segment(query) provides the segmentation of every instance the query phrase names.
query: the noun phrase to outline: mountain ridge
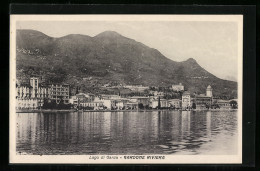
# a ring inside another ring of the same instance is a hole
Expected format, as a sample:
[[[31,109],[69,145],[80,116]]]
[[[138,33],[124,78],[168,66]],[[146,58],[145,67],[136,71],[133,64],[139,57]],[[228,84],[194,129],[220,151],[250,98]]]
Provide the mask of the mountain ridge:
[[[192,58],[179,62],[174,61],[166,57],[158,51],[132,39],[125,37],[118,33],[113,31],[105,31],[93,37],[79,34],[71,34],[57,38],[50,37],[38,31],[22,30],[17,30],[17,63],[18,79],[28,78],[30,74],[42,75],[47,82],[67,82],[75,87],[78,84],[84,87],[99,86],[108,82],[116,82],[122,84],[140,84],[148,86],[168,86],[181,82],[192,92],[204,92],[208,84],[211,84],[216,94],[227,94],[236,97],[236,92],[237,86],[236,82],[224,80],[218,78],[201,67],[196,60]],[[24,52],[20,49],[26,49]],[[85,81],[90,78],[91,76],[91,80]]]

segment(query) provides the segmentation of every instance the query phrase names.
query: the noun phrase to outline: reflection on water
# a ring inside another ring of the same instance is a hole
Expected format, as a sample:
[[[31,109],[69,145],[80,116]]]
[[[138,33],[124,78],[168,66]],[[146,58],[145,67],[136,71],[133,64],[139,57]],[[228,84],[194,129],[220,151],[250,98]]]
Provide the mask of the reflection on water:
[[[231,111],[154,111],[152,112],[92,112],[52,113],[17,113],[17,130],[16,138],[18,154],[113,154],[213,154],[232,155],[237,153],[237,111]]]

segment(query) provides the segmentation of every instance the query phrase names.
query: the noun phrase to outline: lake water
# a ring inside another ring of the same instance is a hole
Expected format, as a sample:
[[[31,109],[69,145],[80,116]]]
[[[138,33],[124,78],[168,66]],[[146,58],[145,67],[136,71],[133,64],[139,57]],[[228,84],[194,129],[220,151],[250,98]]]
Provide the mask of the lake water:
[[[194,154],[209,155],[207,154],[233,155],[237,154],[238,135],[237,128],[237,111],[153,111],[149,112],[96,112],[38,113],[17,113],[16,144],[17,154],[32,154],[43,155],[64,154],[69,155],[114,154],[133,154],[137,155],[154,154]]]

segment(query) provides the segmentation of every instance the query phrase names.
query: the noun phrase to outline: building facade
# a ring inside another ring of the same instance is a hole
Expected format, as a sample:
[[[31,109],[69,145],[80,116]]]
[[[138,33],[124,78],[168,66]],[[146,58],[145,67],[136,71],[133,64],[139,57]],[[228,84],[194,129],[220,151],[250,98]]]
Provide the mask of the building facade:
[[[213,97],[213,92],[212,94],[213,90],[212,88],[209,84],[206,90],[206,96],[211,97]]]
[[[64,102],[64,104],[68,104],[69,102],[69,85],[67,84],[62,84],[64,85],[58,84],[52,84],[52,86],[51,84],[49,88],[50,94],[50,98],[51,100],[55,100],[55,101],[58,105],[61,101],[62,99]]]
[[[209,84],[208,87],[206,89],[206,94],[196,95],[195,99],[196,109],[208,109],[212,107],[213,103],[213,94],[212,92],[213,90]]]
[[[231,109],[232,107],[230,103],[230,100],[226,100],[218,99],[216,102],[216,106],[217,106],[221,109]]]
[[[184,109],[190,109],[191,107],[191,96],[189,92],[187,91],[185,91],[182,95],[182,109],[186,110]]]
[[[176,85],[172,85],[172,90],[179,92],[180,91],[184,91],[184,85],[183,87],[182,83],[180,83]]]
[[[20,109],[33,109],[40,108],[42,107],[44,103],[44,99],[53,100],[57,103],[58,103],[62,100],[64,100],[64,103],[67,104],[69,103],[69,85],[65,84],[66,85],[46,85],[44,86],[39,84],[39,78],[35,77],[31,77],[29,83],[29,85],[19,84],[16,85],[16,90],[17,108]]]
[[[169,107],[172,107],[177,109],[181,108],[181,101],[183,100],[177,99],[170,99],[169,102]]]
[[[165,99],[160,99],[160,107],[163,108],[168,108],[169,106],[169,101]],[[158,108],[159,103],[159,99],[153,99],[151,102],[151,106],[153,109]]]

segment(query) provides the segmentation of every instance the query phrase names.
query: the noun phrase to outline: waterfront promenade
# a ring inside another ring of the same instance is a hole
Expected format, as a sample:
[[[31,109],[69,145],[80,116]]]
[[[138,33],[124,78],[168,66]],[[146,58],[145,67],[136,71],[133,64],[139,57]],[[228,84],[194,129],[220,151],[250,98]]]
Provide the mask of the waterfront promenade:
[[[79,110],[71,109],[63,110],[59,110],[41,109],[43,110],[37,109],[34,110],[30,109],[24,109],[20,110],[18,109],[17,108],[16,113],[38,113],[43,112],[47,113],[47,112],[51,113],[60,112],[143,112],[160,111],[235,111],[238,109],[192,109],[188,110],[176,109],[143,109],[125,110]]]

